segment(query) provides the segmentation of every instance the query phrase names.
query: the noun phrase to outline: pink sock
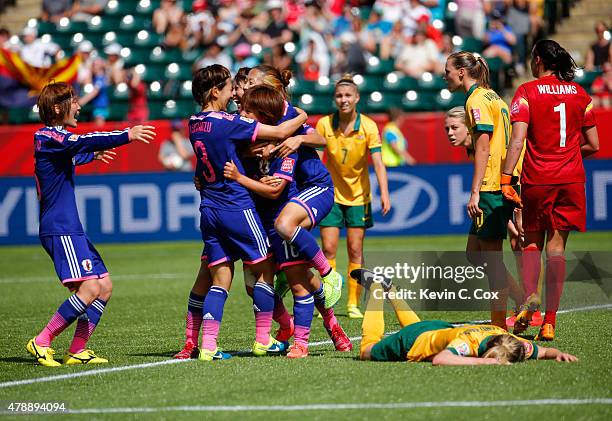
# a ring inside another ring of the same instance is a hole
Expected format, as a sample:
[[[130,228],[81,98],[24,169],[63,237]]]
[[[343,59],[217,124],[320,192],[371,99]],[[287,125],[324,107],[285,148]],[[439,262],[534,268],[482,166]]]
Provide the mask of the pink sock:
[[[74,337],[69,349],[69,352],[74,354],[82,352],[86,349],[86,345],[88,341],[96,327],[96,325],[90,322],[86,319],[78,319]]]
[[[200,329],[202,325],[203,316],[201,310],[197,312],[188,311],[186,317],[186,342],[190,342],[196,346],[198,346],[199,340]]]
[[[256,342],[265,345],[269,344],[270,340],[270,332],[272,325],[272,320],[273,312],[267,312],[259,311],[255,312],[256,334]]]
[[[280,299],[277,300],[278,295],[275,293],[275,299],[273,315],[273,320],[277,322],[280,326],[280,328],[285,329],[290,329],[291,325],[291,317],[283,303]]]
[[[311,262],[314,268],[318,271],[321,276],[327,275],[331,269],[329,262],[326,258],[321,250],[319,250]]]
[[[203,333],[202,342],[202,348],[207,350],[214,351],[217,347],[217,339],[220,327],[220,322],[213,320],[204,320],[202,326]]]
[[[297,326],[296,324],[295,329],[295,342],[296,344],[300,344],[306,347],[308,346],[309,335],[310,333],[310,329],[309,327],[301,326]]]
[[[317,303],[316,306],[317,309],[323,318],[323,322],[324,326],[327,330],[332,330],[334,326],[338,324],[337,320],[334,313],[333,308],[326,309],[323,303]]]
[[[55,313],[47,325],[39,334],[36,338],[35,341],[36,344],[42,347],[48,347],[51,343],[55,337],[62,333],[69,324],[59,313]]]

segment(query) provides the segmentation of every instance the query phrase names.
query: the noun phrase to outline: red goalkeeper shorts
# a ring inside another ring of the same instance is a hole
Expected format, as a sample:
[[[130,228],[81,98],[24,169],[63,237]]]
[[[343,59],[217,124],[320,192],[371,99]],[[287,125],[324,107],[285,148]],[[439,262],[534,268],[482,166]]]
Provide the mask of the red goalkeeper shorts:
[[[524,206],[522,214],[523,219],[522,223],[524,231],[549,231],[553,230],[568,231],[586,231],[586,196],[584,183],[572,183],[556,185],[521,185],[521,198]]]

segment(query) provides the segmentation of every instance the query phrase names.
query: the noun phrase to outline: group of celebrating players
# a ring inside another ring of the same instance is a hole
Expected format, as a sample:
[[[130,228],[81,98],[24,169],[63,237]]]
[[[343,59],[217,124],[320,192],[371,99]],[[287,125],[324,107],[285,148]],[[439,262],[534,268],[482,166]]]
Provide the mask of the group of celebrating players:
[[[315,150],[329,145],[327,139],[335,139],[330,163],[367,174],[367,150],[371,155],[380,186],[383,214],[390,210],[386,174],[380,158],[380,138],[367,135],[373,120],[354,111],[359,98],[358,87],[349,75],[335,83],[337,112],[320,120],[316,130],[306,124],[307,115],[287,102],[290,73],[264,65],[239,71],[233,82],[227,68],[215,64],[195,72],[191,91],[202,110],[189,119],[190,139],[197,158],[194,182],[200,193],[201,232],[204,244],[200,268],[189,296],[185,346],[174,358],[210,361],[231,358],[217,346],[225,302],[234,277],[234,261],[242,259],[246,291],[252,297],[256,331],[251,353],[258,356],[286,353],[288,358],[305,358],[315,306],[337,351],[351,351],[352,345],[332,310],[340,296],[344,279],[334,268],[339,226],[349,227],[349,317],[363,317],[361,359],[427,361],[443,365],[512,363],[530,358],[575,361],[575,357],[507,333],[506,309],[508,294],[520,305],[513,320],[515,334],[525,332],[539,306],[538,281],[541,270],[541,251],[546,248],[546,311],[537,340],[552,340],[565,272],[564,249],[570,230],[585,230],[586,211],[582,157],[598,150],[598,140],[589,95],[573,81],[576,66],[570,55],[554,41],[544,39],[534,46],[531,65],[535,80],[519,86],[510,109],[489,86],[489,72],[485,59],[469,52],[452,53],[446,64],[446,78],[450,91],[463,90],[467,96],[465,110],[451,110],[446,118],[447,133],[454,146],[465,146],[474,159],[474,173],[467,210],[473,221],[467,245],[468,259],[474,264],[485,264],[491,288],[503,298],[491,304],[491,325],[454,326],[442,321],[421,321],[403,301],[391,300],[403,330],[384,339],[384,321],[380,300],[370,299],[364,316],[359,310],[357,281],[369,291],[394,289],[393,282],[361,268],[363,236],[371,218],[369,186],[354,187],[355,180],[337,184]],[[76,320],[75,336],[63,360],[64,364],[108,363],[86,346],[112,293],[112,283],[100,256],[84,232],[78,216],[74,191],[74,167],[96,160],[113,159],[112,148],[136,141],[148,143],[155,135],[153,126],[136,126],[120,131],[75,135],[65,129],[76,126],[80,107],[69,84],[49,83],[37,101],[44,126],[35,133],[35,171],[40,201],[40,241],[54,262],[59,280],[74,293],[62,304],[42,331],[25,346],[42,366],[59,366],[50,342]],[[517,284],[505,267],[501,253],[508,228],[514,235],[513,249],[518,250],[522,287]],[[290,290],[294,299],[292,317],[283,304],[283,295]],[[323,251],[310,230],[321,225]],[[232,97],[239,108],[234,114],[226,111]],[[273,320],[280,324],[275,336],[271,335]]]

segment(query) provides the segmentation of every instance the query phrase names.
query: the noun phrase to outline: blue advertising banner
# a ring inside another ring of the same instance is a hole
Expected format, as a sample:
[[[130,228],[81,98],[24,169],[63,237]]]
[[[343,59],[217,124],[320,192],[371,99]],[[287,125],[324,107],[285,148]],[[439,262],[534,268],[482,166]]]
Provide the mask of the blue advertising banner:
[[[144,173],[96,176],[77,176],[77,202],[82,222],[88,235],[96,242],[167,241],[174,240],[199,240],[199,194],[193,187],[190,173]],[[469,231],[469,219],[466,212],[472,173],[471,165],[423,165],[414,167],[393,168],[388,170],[392,210],[385,218],[380,213],[379,193],[375,175],[371,174],[373,190],[373,208],[375,225],[367,235],[406,235],[463,234]],[[34,178],[0,178],[0,244],[38,244],[38,203]],[[587,173],[587,230],[612,230],[612,209],[608,210],[612,195],[612,161],[589,160],[584,162]]]

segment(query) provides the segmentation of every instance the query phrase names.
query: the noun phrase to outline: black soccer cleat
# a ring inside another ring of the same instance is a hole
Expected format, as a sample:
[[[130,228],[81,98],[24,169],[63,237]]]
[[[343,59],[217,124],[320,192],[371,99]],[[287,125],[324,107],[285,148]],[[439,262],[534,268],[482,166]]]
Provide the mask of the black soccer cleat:
[[[362,286],[367,289],[371,288],[372,283],[377,283],[381,285],[385,291],[389,291],[393,285],[392,280],[374,272],[368,269],[362,268],[351,271],[350,275]]]

